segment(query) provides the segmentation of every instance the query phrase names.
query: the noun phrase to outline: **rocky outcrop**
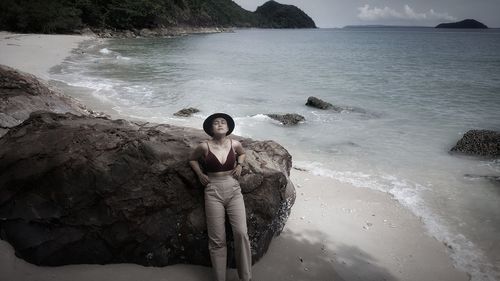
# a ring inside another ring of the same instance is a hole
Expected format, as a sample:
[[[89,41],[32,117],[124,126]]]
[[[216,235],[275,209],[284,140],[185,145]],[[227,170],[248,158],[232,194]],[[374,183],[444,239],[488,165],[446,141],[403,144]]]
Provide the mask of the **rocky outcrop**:
[[[464,134],[464,135],[451,150],[453,152],[457,152],[474,155],[492,157],[496,157],[500,156],[500,132],[488,130],[470,130]]]
[[[294,113],[295,114],[265,114],[269,117],[273,119],[278,121],[285,126],[292,126],[304,121],[306,119],[302,116]]]
[[[309,106],[324,110],[333,108],[333,105],[318,98],[311,96],[307,99],[306,105]]]
[[[260,6],[256,9],[255,14],[260,17],[260,27],[285,28],[316,28],[314,21],[305,13],[301,10],[295,6],[291,5],[287,5],[281,4],[275,1],[269,1]]]
[[[189,117],[193,114],[199,112],[199,109],[191,107],[187,108],[185,108],[178,111],[179,112],[174,113],[175,116],[184,117]]]
[[[473,29],[487,29],[488,27],[482,23],[477,21],[473,19],[467,19],[459,22],[447,23],[442,23],[436,26],[435,28],[454,28]]]
[[[101,114],[89,110],[79,102],[53,89],[50,89],[47,84],[39,80],[33,75],[18,71],[6,66],[0,65],[0,138],[11,128],[18,125],[28,118],[31,112],[39,110],[43,110],[61,113],[68,112],[79,115],[89,115],[100,116]]]
[[[189,153],[201,141],[208,138],[203,131],[175,126],[134,122],[47,112],[35,112],[21,124],[13,128],[0,139],[0,236],[14,246],[17,256],[37,265],[132,263],[155,266],[183,263],[210,265],[204,211],[203,188],[188,164]],[[285,149],[273,141],[256,141],[234,137],[240,140],[248,153],[240,181],[246,206],[249,233],[254,262],[266,252],[272,238],[282,230],[295,198],[295,190],[289,179],[292,158]],[[229,243],[230,253],[234,252]]]

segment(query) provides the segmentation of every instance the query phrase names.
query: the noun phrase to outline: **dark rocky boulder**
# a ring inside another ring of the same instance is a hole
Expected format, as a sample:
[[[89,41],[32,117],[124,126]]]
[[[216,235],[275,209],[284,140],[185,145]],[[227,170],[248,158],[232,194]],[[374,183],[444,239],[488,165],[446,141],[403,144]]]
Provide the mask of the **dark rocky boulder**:
[[[278,121],[285,126],[290,126],[298,124],[300,122],[302,122],[306,119],[302,116],[294,113],[295,114],[265,114],[269,117],[273,119]]]
[[[496,157],[500,156],[500,132],[488,130],[470,130],[464,134],[464,135],[451,150],[453,152],[457,152],[474,155],[492,157]]]
[[[134,122],[47,112],[35,112],[21,124],[11,129],[0,140],[0,237],[13,245],[17,256],[37,265],[132,263],[151,266],[161,266],[179,263],[210,265],[204,214],[203,188],[188,164],[188,156],[193,147],[208,137],[203,131],[175,126]],[[273,141],[256,141],[236,137],[248,151],[240,182],[246,205],[248,226],[254,262],[264,255],[273,237],[281,232],[295,199],[295,190],[289,179],[292,158],[285,149]],[[229,242],[230,253],[234,250]]]
[[[330,103],[324,101],[318,98],[311,96],[307,99],[306,105],[320,109],[326,110],[327,109],[331,109],[335,107]]]
[[[28,118],[31,112],[39,110],[43,110],[61,113],[68,112],[79,115],[100,115],[90,110],[89,110],[79,102],[51,88],[45,83],[39,80],[33,75],[21,72],[6,66],[0,64],[0,137],[4,135],[10,128],[18,125]]]
[[[189,108],[185,108],[178,111],[179,112],[174,113],[175,116],[184,117],[189,117],[193,114],[198,112],[200,111],[196,108],[190,107]]]
[[[378,113],[371,113],[361,108],[348,106],[340,106],[331,104],[313,96],[310,96],[307,100],[305,105],[308,106],[313,107],[324,110],[331,110],[337,113],[356,113],[361,114],[369,118],[378,117]]]
[[[275,1],[268,1],[256,9],[255,14],[259,17],[260,23],[258,24],[262,27],[281,28],[316,28],[314,21],[305,13],[301,10],[295,6],[291,5],[287,5],[281,4]]]
[[[488,27],[482,23],[473,19],[466,19],[458,22],[448,23],[442,23],[436,26],[435,28],[450,28],[475,29],[487,29]]]

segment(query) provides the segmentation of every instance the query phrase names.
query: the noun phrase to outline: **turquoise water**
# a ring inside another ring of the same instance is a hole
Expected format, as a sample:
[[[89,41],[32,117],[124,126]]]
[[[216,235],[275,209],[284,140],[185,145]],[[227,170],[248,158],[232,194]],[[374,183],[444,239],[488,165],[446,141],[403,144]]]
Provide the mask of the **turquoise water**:
[[[458,267],[470,273],[474,280],[500,280],[500,185],[480,176],[500,174],[500,159],[483,159],[448,154],[449,150],[468,129],[500,129],[500,30],[473,31],[459,30],[437,30],[429,28],[365,29],[265,30],[237,30],[233,33],[227,33],[156,39],[121,39],[87,43],[53,71],[52,78],[72,89],[101,103],[125,116],[200,128],[204,118],[213,112],[228,112],[236,119],[236,134],[257,139],[274,139],[289,150],[296,166],[364,188],[370,188],[387,192],[422,219],[431,235],[450,246],[449,253]],[[296,127],[285,127],[266,117],[266,113],[299,113],[307,119]],[[314,96],[345,108],[342,112],[324,111],[305,106],[308,96]],[[191,118],[179,118],[171,115],[184,107],[197,107],[202,111]]]

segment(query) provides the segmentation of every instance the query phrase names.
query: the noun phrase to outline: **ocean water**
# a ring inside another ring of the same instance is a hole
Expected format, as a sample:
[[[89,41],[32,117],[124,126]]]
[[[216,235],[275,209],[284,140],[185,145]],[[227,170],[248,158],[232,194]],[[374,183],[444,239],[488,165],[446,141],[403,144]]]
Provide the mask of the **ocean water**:
[[[484,176],[500,176],[500,159],[490,159],[450,154],[450,150],[468,129],[500,130],[500,30],[469,31],[465,30],[437,30],[430,28],[369,28],[360,29],[274,30],[243,29],[230,33],[198,35],[170,38],[117,39],[86,43],[61,65],[53,69],[51,78],[65,90],[96,101],[127,117],[200,128],[205,117],[214,112],[227,112],[234,117],[237,125],[234,134],[257,139],[271,139],[280,143],[292,154],[295,167],[308,169],[312,173],[351,183],[357,188],[368,188],[387,192],[421,219],[430,234],[447,245],[449,254],[457,267],[468,272],[474,280],[500,280],[500,183]],[[285,127],[267,117],[267,113],[296,113],[305,117],[306,121],[294,127]],[[304,105],[309,96],[315,96],[343,108],[341,112],[319,110]],[[189,118],[174,117],[173,113],[185,107],[196,107],[202,111]]]

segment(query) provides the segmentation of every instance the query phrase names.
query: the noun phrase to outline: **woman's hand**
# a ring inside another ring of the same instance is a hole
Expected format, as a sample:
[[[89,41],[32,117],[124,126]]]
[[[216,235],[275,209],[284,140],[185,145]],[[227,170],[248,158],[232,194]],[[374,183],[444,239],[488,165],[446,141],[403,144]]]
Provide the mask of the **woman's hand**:
[[[205,174],[201,173],[198,177],[199,177],[199,179],[203,186],[205,186],[210,182],[208,176]]]
[[[242,168],[241,164],[238,164],[233,170],[231,173],[231,175],[235,177],[235,178],[239,178],[241,174]]]

